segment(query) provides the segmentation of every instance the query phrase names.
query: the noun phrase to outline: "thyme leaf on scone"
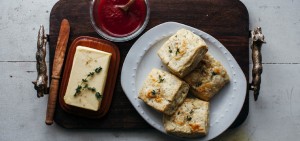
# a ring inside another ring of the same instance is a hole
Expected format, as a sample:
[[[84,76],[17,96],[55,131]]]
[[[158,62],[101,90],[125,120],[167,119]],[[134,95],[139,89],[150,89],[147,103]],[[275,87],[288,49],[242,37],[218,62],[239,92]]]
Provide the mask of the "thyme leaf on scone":
[[[193,114],[194,111],[192,110],[191,109],[190,114]]]
[[[152,95],[156,95],[157,92],[154,90],[152,90],[151,93]]]
[[[177,47],[175,55],[176,53],[176,56],[179,52],[180,53],[179,47],[178,49]]]
[[[161,77],[163,76],[159,75],[159,83],[162,83],[165,79]]]
[[[186,117],[187,121],[191,121],[192,117],[188,116]]]
[[[200,82],[196,82],[195,85],[197,87],[198,87],[202,85],[202,82],[198,81]]]
[[[169,53],[172,53],[172,51],[170,47],[169,48]]]
[[[217,73],[213,71],[212,72],[212,76],[217,75]]]

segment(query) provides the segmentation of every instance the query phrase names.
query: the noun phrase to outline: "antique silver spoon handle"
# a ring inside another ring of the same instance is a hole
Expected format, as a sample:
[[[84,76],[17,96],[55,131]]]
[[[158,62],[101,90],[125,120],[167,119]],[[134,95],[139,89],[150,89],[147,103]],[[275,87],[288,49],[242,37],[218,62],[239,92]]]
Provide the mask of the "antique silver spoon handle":
[[[32,82],[34,85],[34,87],[37,91],[37,97],[43,97],[44,93],[47,93],[47,86],[48,80],[47,71],[47,67],[45,59],[46,55],[46,49],[47,37],[45,33],[44,27],[45,26],[41,25],[38,34],[37,49],[36,56],[36,62],[37,76],[37,80]]]
[[[263,43],[265,43],[264,36],[262,33],[262,31],[261,27],[258,27],[251,31],[252,45],[251,44],[252,53],[252,59],[253,63],[252,76],[253,77],[252,81],[250,85],[250,90],[253,90],[254,92],[254,96],[255,102],[258,98],[259,93],[260,89],[261,79],[262,70],[263,72],[262,61],[261,48]]]

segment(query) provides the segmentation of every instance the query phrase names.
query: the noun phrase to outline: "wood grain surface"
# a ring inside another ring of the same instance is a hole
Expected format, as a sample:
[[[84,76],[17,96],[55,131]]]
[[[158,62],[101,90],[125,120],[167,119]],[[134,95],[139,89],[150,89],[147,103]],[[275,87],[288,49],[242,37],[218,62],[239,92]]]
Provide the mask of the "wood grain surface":
[[[210,34],[220,41],[232,54],[240,65],[248,81],[249,67],[249,18],[247,10],[241,2],[237,0],[153,0],[149,0],[151,10],[149,23],[144,32],[161,23],[169,21],[173,21],[185,24],[199,29]],[[120,72],[124,59],[132,44],[136,41],[138,37],[130,41],[116,44],[119,48],[121,57],[120,66],[115,89],[111,106],[106,116],[101,119],[89,119],[76,116],[64,112],[58,104],[57,106],[54,119],[57,124],[67,128],[146,128],[150,127],[140,116],[135,110],[125,95],[121,87],[120,80]],[[69,19],[71,29],[69,42],[69,46],[76,37],[83,36],[89,36],[101,38],[94,30],[91,24],[89,16],[89,0],[59,0],[52,9],[50,16],[50,63],[52,63],[55,49],[55,44],[57,40],[59,28],[59,24],[63,18]],[[233,123],[232,128],[242,123],[247,116],[248,112],[248,95],[247,95],[243,109],[236,121]]]

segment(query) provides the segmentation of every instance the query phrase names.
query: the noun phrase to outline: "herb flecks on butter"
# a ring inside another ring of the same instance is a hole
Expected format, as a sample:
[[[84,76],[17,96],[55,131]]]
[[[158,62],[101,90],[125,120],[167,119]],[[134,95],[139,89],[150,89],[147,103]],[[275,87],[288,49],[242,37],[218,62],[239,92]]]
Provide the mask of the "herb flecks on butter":
[[[95,69],[96,74],[97,73],[100,73],[102,69],[102,67],[99,67]]]
[[[81,83],[79,84],[81,85],[78,85],[75,91],[74,97],[78,96],[82,91],[86,89],[91,91],[96,93],[95,94],[95,95],[98,100],[100,100],[102,98],[102,94],[101,93],[97,91],[95,87],[89,87],[88,83],[88,79],[89,77],[93,77],[95,74],[95,73],[97,74],[101,72],[102,68],[101,66],[96,68],[95,68],[94,72],[89,72],[87,76],[85,77],[87,78],[82,79]]]
[[[87,76],[88,77],[95,75],[94,74],[94,72],[90,72]]]
[[[80,93],[82,88],[81,84],[80,86],[79,84],[77,88],[76,87],[76,91],[75,95]]]
[[[96,88],[92,87],[88,87],[87,89],[93,92],[97,91],[96,90]]]
[[[98,100],[100,100],[102,98],[102,94],[101,96],[100,92],[96,92],[96,94],[95,95]]]

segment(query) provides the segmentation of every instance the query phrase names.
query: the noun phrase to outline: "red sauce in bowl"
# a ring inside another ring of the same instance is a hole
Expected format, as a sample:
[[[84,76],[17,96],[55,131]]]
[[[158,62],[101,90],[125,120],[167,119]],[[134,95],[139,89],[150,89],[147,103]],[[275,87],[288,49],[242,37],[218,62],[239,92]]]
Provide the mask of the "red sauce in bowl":
[[[146,4],[144,0],[136,0],[130,7],[126,12],[115,5],[124,5],[130,0],[99,0],[95,2],[94,7],[93,15],[95,20],[96,26],[102,30],[102,31],[111,36],[118,37],[122,37],[127,36],[134,33],[136,31],[142,26],[146,18],[147,12],[147,8]]]

